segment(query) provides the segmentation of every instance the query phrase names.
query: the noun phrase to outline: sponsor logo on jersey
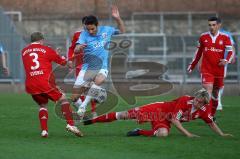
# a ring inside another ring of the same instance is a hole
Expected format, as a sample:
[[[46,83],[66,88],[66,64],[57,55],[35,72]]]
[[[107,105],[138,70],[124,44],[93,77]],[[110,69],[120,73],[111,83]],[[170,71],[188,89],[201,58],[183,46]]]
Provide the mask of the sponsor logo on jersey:
[[[211,48],[205,47],[204,50],[206,51],[210,51],[220,53],[224,51],[222,49],[218,49],[214,47],[209,47]]]

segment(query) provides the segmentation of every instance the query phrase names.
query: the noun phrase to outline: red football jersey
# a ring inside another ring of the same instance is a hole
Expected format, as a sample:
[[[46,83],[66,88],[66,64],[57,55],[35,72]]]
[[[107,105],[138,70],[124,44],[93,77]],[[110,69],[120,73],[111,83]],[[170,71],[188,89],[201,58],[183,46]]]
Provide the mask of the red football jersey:
[[[77,53],[79,54],[74,54],[74,50],[76,46],[76,43],[80,36],[81,32],[82,31],[78,31],[74,33],[71,43],[71,45],[68,50],[68,59],[69,61],[73,61],[75,62],[75,66],[77,71],[76,72],[77,75],[80,70],[82,66],[83,61],[82,60],[83,56],[83,52]]]
[[[173,113],[173,117],[178,120],[182,122],[189,122],[190,120],[194,120],[200,118],[206,122],[207,123],[211,123],[213,120],[213,118],[211,114],[211,109],[210,105],[205,105],[200,108],[201,109],[195,110],[193,106],[193,101],[194,97],[188,96],[182,96],[176,100],[177,102],[177,103],[174,109]]]
[[[231,62],[234,55],[232,49],[232,44],[230,39],[228,35],[222,32],[218,32],[216,36],[213,37],[211,33],[210,32],[206,32],[201,35],[199,39],[199,43],[198,48],[191,64],[190,65],[190,70],[194,69],[199,60],[201,59],[200,70],[202,74],[208,73],[217,76],[224,77],[225,72],[224,71],[224,66],[219,66],[220,59],[224,59],[224,55],[225,51],[228,51],[228,55],[225,59],[230,63]]]
[[[181,122],[187,122],[191,120],[196,120],[194,119],[200,118],[206,122],[207,123],[212,123],[211,108],[208,104],[203,106],[198,110],[194,110],[193,105],[193,101],[194,97],[188,96],[182,96],[172,101],[166,102],[158,102],[149,104],[138,108],[137,106],[134,111],[140,111],[137,115],[137,119],[138,119],[140,123],[146,121],[151,121],[156,119],[161,120],[166,120],[164,119],[171,120],[173,117]]]
[[[25,69],[26,77],[25,83],[26,91],[31,94],[35,94],[46,93],[55,88],[56,86],[55,82],[55,78],[52,71],[52,61],[61,65],[65,65],[67,62],[65,58],[60,56],[56,51],[49,47],[44,45],[42,45],[39,43],[31,43],[31,44],[25,47],[22,51],[22,56],[23,64]]]

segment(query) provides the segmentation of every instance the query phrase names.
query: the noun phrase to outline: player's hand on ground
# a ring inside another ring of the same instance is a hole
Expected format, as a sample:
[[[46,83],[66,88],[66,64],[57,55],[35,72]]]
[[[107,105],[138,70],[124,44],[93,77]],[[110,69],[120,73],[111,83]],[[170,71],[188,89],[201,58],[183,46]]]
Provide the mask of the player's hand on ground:
[[[115,19],[119,19],[120,17],[119,10],[118,12],[118,7],[114,5],[112,5],[111,9],[112,7],[112,15]]]
[[[228,62],[226,59],[225,59],[220,59],[219,66],[224,66],[229,63]]]
[[[201,137],[195,134],[190,134],[186,137],[193,138],[195,138],[198,137],[196,138]]]
[[[223,134],[220,136],[227,137],[235,137],[231,134]]]

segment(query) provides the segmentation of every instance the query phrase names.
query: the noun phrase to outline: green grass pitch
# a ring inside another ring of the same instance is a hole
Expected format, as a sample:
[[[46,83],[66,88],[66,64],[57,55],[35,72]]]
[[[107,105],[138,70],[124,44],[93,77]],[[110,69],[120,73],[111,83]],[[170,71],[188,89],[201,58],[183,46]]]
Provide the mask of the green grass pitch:
[[[82,138],[78,138],[65,131],[65,122],[57,117],[54,113],[54,104],[49,102],[49,138],[45,139],[40,137],[38,114],[38,107],[32,100],[30,96],[23,94],[0,94],[0,159],[79,159],[97,159],[101,158],[106,159],[182,159],[201,159],[205,158],[214,159],[239,158],[240,154],[239,148],[240,140],[240,123],[240,97],[224,97],[224,108],[223,112],[218,112],[217,117],[219,126],[226,132],[233,133],[234,137],[223,138],[213,133],[201,120],[197,120],[190,123],[184,123],[184,127],[190,131],[201,136],[200,138],[188,138],[184,136],[173,127],[169,137],[162,139],[154,137],[126,137],[126,132],[136,127],[145,128],[150,128],[149,124],[139,125],[132,121],[122,121],[104,124],[98,124],[86,126],[79,125],[85,136]],[[158,100],[172,99],[175,97],[169,96],[161,96],[152,98],[138,99],[138,105],[159,99]],[[122,102],[113,110],[123,110],[128,108]]]

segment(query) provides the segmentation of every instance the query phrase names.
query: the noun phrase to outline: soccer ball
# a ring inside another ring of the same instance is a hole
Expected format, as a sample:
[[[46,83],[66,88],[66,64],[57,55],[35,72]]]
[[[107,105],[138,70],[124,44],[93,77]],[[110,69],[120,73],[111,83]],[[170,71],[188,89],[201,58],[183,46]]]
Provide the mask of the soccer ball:
[[[98,89],[98,91],[96,92],[98,92],[96,96],[93,98],[95,99],[97,103],[103,103],[107,98],[107,93],[106,89],[100,88],[102,89]]]

